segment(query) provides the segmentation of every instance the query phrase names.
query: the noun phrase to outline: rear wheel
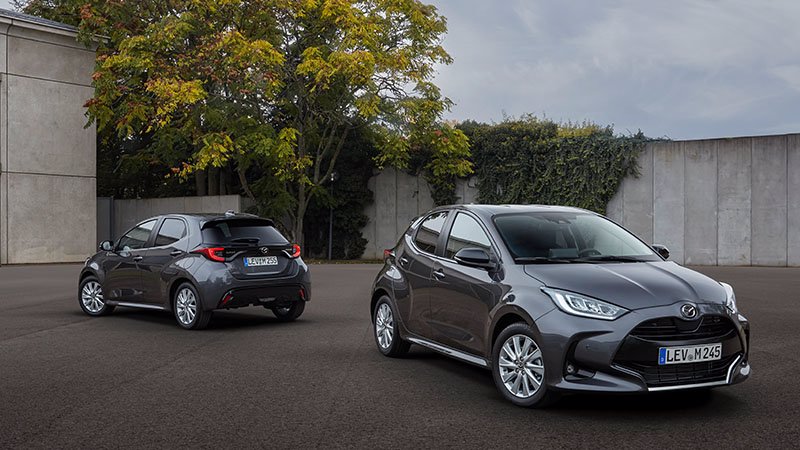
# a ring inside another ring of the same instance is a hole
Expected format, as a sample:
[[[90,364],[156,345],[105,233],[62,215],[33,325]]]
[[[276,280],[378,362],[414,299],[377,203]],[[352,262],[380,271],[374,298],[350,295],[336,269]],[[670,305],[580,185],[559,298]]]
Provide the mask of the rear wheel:
[[[272,308],[273,313],[277,319],[283,322],[290,322],[295,320],[300,317],[304,310],[305,301],[300,300],[294,302],[289,306],[285,306]]]
[[[182,283],[175,292],[173,303],[173,312],[178,323],[182,328],[197,330],[205,328],[208,324],[211,318],[212,312],[203,310],[196,290],[190,283]]]
[[[548,390],[545,381],[545,367],[542,350],[536,340],[538,339],[533,329],[525,323],[515,323],[505,328],[500,334],[495,342],[492,354],[493,370],[493,378],[497,388],[504,397],[516,405],[526,407],[544,407],[557,400],[557,395]]]
[[[373,313],[373,321],[374,335],[379,351],[386,356],[393,357],[404,355],[410,349],[410,343],[402,339],[398,333],[396,317],[397,317],[389,299],[387,296],[383,296],[378,300]]]
[[[107,305],[104,298],[101,284],[97,278],[93,276],[88,276],[81,281],[79,288],[79,304],[82,310],[87,314],[91,316],[100,316],[110,314],[116,307]]]

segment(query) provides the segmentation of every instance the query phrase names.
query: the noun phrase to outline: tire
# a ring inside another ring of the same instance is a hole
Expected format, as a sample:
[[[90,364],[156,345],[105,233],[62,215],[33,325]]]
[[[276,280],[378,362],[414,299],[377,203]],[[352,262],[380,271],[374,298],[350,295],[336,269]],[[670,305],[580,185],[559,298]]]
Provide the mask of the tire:
[[[208,324],[212,316],[212,312],[203,310],[199,295],[193,285],[187,282],[183,282],[176,290],[172,300],[173,312],[178,325],[185,329],[196,330],[204,329]]]
[[[502,396],[517,406],[528,407],[544,407],[550,405],[558,399],[558,394],[548,390],[545,380],[545,371],[549,369],[545,367],[542,348],[538,344],[539,338],[532,328],[524,323],[514,323],[505,328],[499,335],[493,347],[492,356],[492,372],[495,385]]]
[[[400,337],[398,330],[396,317],[398,317],[389,297],[383,295],[378,301],[373,312],[373,335],[379,351],[384,355],[390,357],[396,357],[401,356],[407,353],[411,344]]]
[[[88,276],[80,282],[78,293],[78,301],[81,308],[87,315],[95,317],[111,314],[116,306],[108,305],[104,302],[102,289],[102,285],[98,279],[94,276]]]
[[[291,306],[283,308],[281,307],[271,308],[272,312],[279,321],[284,322],[290,322],[295,320],[300,317],[304,310],[305,305],[305,301],[299,300],[294,302],[293,302]]]

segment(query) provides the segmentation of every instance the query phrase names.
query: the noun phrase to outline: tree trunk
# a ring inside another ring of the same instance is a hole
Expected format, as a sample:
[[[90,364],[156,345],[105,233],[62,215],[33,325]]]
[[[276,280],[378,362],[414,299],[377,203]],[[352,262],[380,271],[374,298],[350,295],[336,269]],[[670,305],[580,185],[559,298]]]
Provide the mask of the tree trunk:
[[[207,187],[206,172],[203,170],[199,170],[195,172],[196,194],[198,196],[207,196]]]
[[[306,196],[307,194],[306,187],[302,182],[298,182],[298,194],[297,211],[294,223],[293,237],[295,242],[303,248],[304,248],[304,238],[303,234],[304,218],[305,213],[308,203]]]
[[[219,168],[208,168],[208,195],[213,196],[219,195],[219,183],[220,177],[219,172]]]

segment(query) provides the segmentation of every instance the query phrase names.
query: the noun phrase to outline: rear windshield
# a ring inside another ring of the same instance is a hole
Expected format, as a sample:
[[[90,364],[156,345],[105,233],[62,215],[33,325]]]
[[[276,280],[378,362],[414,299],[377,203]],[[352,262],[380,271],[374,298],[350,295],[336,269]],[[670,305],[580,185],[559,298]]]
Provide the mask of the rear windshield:
[[[235,243],[255,243],[259,245],[283,245],[289,243],[274,226],[264,225],[264,221],[254,220],[244,220],[240,219],[220,222],[207,226],[202,230],[203,240],[206,243],[222,244]]]

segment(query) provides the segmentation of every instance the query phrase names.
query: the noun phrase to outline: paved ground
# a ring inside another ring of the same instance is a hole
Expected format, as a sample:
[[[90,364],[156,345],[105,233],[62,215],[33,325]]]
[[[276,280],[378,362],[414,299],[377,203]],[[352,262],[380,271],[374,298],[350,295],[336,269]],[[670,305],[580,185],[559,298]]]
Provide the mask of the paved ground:
[[[662,447],[771,448],[800,446],[800,384],[798,356],[800,345],[800,269],[712,268],[703,271],[735,285],[740,307],[751,319],[754,341],[751,357],[754,375],[747,383],[699,397],[683,394],[643,397],[570,397],[548,410],[524,410],[499,399],[489,373],[415,347],[408,358],[400,360],[380,357],[371,338],[367,309],[369,286],[378,266],[356,265],[312,266],[316,296],[299,322],[284,325],[273,321],[268,311],[253,309],[218,314],[207,332],[186,332],[176,327],[170,314],[119,309],[112,316],[96,319],[83,315],[76,302],[76,266],[0,267],[0,447],[220,447],[487,447]]]

